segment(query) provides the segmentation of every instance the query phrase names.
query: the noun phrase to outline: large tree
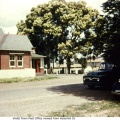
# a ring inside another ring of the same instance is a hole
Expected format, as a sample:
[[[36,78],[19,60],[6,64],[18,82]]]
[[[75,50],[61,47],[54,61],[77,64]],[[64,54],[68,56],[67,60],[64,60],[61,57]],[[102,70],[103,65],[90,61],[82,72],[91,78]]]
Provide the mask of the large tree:
[[[118,66],[120,66],[120,61],[119,63],[120,59],[120,1],[118,0],[108,0],[107,2],[103,3],[103,7],[104,17],[101,17],[96,23],[96,39],[94,39],[94,43],[93,41],[96,51],[98,51],[98,53],[103,53],[103,56],[105,60],[114,64]]]
[[[105,13],[106,23],[105,22],[104,26],[106,33],[105,32],[106,36],[106,47],[104,53],[105,60],[113,63],[117,65],[118,66],[120,66],[120,0],[109,0],[103,4],[103,9]]]
[[[36,47],[37,52],[38,54],[42,54],[47,56],[46,60],[48,68],[50,68],[50,59],[54,59],[54,56],[57,56],[57,45],[60,40],[62,41],[61,36],[66,36],[65,30],[62,29],[64,29],[64,25],[61,21],[61,17],[66,13],[68,7],[66,5],[64,0],[58,0],[60,1],[53,0],[48,3],[44,4],[42,4],[38,5],[35,9],[34,6],[31,10],[31,13],[26,16],[26,20],[25,21],[21,20],[17,25],[18,30],[18,34],[27,34],[31,41],[34,47]],[[62,37],[63,39],[65,38],[63,37]]]
[[[75,53],[82,53],[83,55],[87,55],[89,50],[92,46],[92,40],[95,36],[94,30],[96,19],[98,19],[99,14],[98,11],[86,6],[86,3],[84,2],[69,2],[67,3],[66,3],[68,7],[67,13],[62,16],[61,19],[63,23],[66,23],[66,30],[68,31],[67,33],[67,37],[63,42],[58,44],[58,48],[60,52],[61,55],[62,53],[62,57],[63,55],[65,60],[66,58],[67,64],[68,72],[70,69],[70,63],[72,62],[69,60],[75,56]]]
[[[18,30],[18,34],[27,34],[31,41],[33,45],[33,46],[37,48],[37,53],[39,53],[47,56],[47,64],[49,69],[50,67],[50,59],[52,59],[60,53],[62,57],[67,60],[67,66],[70,71],[70,59],[73,58],[76,52],[78,53],[80,52],[83,54],[87,54],[89,49],[92,45],[91,40],[95,37],[94,28],[95,22],[99,15],[98,11],[86,6],[85,2],[69,2],[67,3],[63,0],[53,0],[48,3],[44,4],[41,4],[36,7],[31,9],[31,13],[26,16],[26,20],[24,21],[20,21],[17,25]]]

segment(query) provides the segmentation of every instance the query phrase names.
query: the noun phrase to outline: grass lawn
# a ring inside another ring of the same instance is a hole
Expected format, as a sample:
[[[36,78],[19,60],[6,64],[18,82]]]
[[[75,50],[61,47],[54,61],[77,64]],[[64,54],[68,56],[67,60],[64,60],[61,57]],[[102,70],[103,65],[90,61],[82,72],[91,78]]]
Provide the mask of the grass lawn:
[[[49,76],[46,75],[45,76],[41,76],[32,78],[11,78],[7,79],[9,78],[4,79],[0,79],[0,84],[3,83],[11,83],[24,82],[28,82],[37,81],[48,80],[52,79],[50,80],[58,78],[57,76],[51,76],[47,75]]]
[[[63,117],[120,117],[120,102],[116,100],[108,101],[102,100],[104,101],[99,101],[95,102],[95,101],[88,103],[80,105],[72,105],[65,108],[64,110],[50,113],[49,117],[50,116],[58,117],[56,116]]]

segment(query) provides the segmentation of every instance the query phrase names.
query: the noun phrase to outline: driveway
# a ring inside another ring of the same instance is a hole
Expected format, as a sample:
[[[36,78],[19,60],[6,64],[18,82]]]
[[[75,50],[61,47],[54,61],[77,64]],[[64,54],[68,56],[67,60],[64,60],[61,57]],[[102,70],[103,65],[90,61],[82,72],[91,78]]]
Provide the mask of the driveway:
[[[0,117],[20,117],[22,116],[27,117],[44,116],[48,116],[50,112],[54,112],[56,111],[63,110],[66,106],[75,105],[79,105],[83,103],[99,100],[108,100],[112,98],[110,91],[106,91],[99,88],[96,88],[96,90],[92,90],[88,88],[89,87],[83,85],[82,80],[82,76],[84,76],[80,74],[76,75],[74,74],[72,75],[58,75],[59,79],[49,80],[43,81],[18,83],[4,84],[0,84]]]

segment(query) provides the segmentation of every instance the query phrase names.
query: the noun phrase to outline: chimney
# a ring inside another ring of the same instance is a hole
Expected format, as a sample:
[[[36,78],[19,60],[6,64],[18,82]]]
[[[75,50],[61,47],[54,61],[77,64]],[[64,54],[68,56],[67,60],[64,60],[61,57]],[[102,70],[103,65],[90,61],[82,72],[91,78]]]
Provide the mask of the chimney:
[[[34,53],[35,55],[36,51],[36,47],[33,47],[32,49],[32,53]]]

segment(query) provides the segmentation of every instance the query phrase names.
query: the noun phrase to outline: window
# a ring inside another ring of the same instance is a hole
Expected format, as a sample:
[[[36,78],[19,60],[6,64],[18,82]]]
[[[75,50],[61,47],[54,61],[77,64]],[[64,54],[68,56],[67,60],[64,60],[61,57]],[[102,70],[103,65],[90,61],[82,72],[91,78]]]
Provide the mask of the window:
[[[23,67],[23,56],[22,55],[18,55],[17,58],[17,66],[19,67]]]
[[[15,56],[14,55],[10,55],[10,67],[15,67]]]

